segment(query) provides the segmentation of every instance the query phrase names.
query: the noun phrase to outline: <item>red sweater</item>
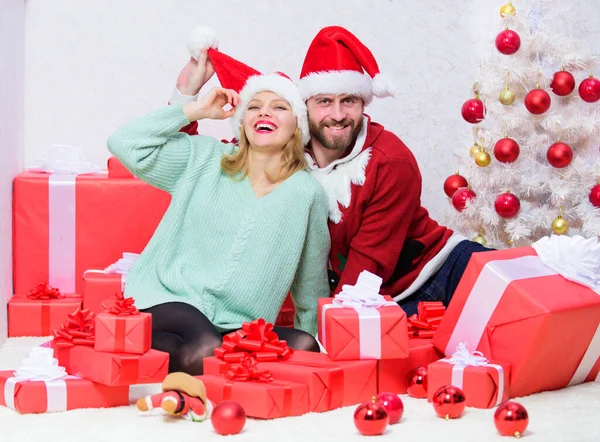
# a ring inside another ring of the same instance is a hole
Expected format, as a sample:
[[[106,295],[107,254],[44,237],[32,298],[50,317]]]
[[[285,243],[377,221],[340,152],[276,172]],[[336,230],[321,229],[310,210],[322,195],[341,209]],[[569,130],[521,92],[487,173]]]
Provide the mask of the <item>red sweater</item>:
[[[348,207],[336,202],[341,215],[339,222],[333,221],[338,217],[332,216],[331,203],[329,226],[331,237],[331,266],[340,278],[334,294],[340,292],[344,284],[355,284],[360,273],[367,270],[380,276],[383,280],[381,294],[393,296],[400,294],[413,283],[423,268],[443,247],[453,232],[430,218],[426,209],[420,205],[422,178],[415,158],[406,145],[396,136],[381,125],[368,120],[366,133],[357,140],[357,144],[365,140],[361,147],[356,146],[349,155],[349,159],[338,164],[330,172],[329,184],[317,173],[313,173],[323,184],[331,197],[339,192],[341,182],[350,179],[350,201]],[[349,164],[358,161],[367,162],[363,177],[349,176],[360,169]],[[314,163],[311,168],[316,172],[320,171]],[[342,176],[334,177],[335,172]],[[367,151],[370,147],[370,159]]]

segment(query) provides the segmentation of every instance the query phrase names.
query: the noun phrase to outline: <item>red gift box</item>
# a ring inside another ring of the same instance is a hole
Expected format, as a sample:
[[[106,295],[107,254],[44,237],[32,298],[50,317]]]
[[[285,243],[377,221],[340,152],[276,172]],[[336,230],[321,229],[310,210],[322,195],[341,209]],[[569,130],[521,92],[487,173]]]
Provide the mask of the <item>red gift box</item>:
[[[138,384],[145,384],[162,382],[168,373],[168,367],[169,357],[168,353],[155,350],[150,350],[142,355],[135,355],[131,354],[98,352],[91,346],[77,345],[67,348],[55,348],[55,356],[58,360],[60,366],[64,367],[69,374],[79,376],[107,386],[120,386]]]
[[[52,334],[52,330],[58,327],[68,319],[68,315],[81,306],[82,300],[81,296],[74,294],[67,294],[62,297],[51,299],[35,299],[31,298],[26,295],[17,294],[10,299],[8,303],[8,337],[31,336],[48,336]]]
[[[428,400],[431,402],[436,391],[447,384],[460,388],[465,394],[466,399],[465,404],[470,407],[486,409],[494,407],[509,399],[509,376],[510,366],[505,363],[490,361],[481,356],[467,354],[466,358],[456,357],[461,352],[457,350],[451,359],[443,359],[428,365]]]
[[[22,414],[31,413],[37,413],[54,412],[85,408],[103,408],[121,406],[127,406],[129,402],[129,387],[110,387],[72,376],[57,380],[45,381],[18,380],[12,376],[15,371],[0,371],[0,405],[13,409]]]
[[[398,359],[408,357],[407,319],[404,310],[395,303],[390,297],[386,296],[386,304],[377,308],[353,308],[334,303],[335,298],[319,298],[318,303],[318,312],[319,340],[332,360]]]
[[[95,350],[103,352],[128,353],[133,354],[144,354],[150,349],[152,340],[152,315],[148,313],[141,313],[134,307],[132,298],[124,298],[120,293],[115,304],[107,312],[96,315],[95,322]]]
[[[139,254],[149,241],[169,204],[170,195],[139,180],[110,178],[105,175],[69,175],[26,172],[18,175],[14,181],[13,206],[13,234],[14,286],[15,292],[24,292],[39,281],[44,281],[66,293],[81,293],[83,271],[93,268],[102,268],[118,259],[124,249]]]
[[[115,273],[111,273],[101,270],[86,270],[83,275],[82,286],[83,308],[91,311],[97,314],[103,312],[108,308],[112,307],[115,301],[114,295],[123,291],[125,286],[126,275]]]
[[[295,351],[291,357],[285,361],[271,362],[258,362],[257,367],[262,370],[268,370],[276,379],[298,383],[308,386],[309,402],[309,410],[317,412],[327,411],[344,406],[353,405],[370,400],[377,392],[377,361],[332,361],[326,354],[302,351]],[[230,365],[216,357],[204,358],[204,374],[212,375],[225,374],[229,369]]]
[[[107,163],[108,173],[109,178],[135,178],[135,176],[127,169],[125,167],[118,158],[114,156],[110,156]]]
[[[510,363],[510,393],[512,397],[519,397],[542,391],[553,390],[595,379],[600,369],[600,296],[589,288],[568,280],[543,264],[532,248],[528,247],[473,254],[433,340],[434,345],[448,356],[452,354],[460,342],[467,342],[470,348],[480,351],[493,360]]]
[[[306,385],[280,380],[274,380],[270,382],[250,381],[239,381],[229,380],[223,376],[204,375],[197,377],[205,383],[207,397],[216,404],[226,400],[231,400],[240,404],[249,417],[268,419],[292,416],[298,416],[308,412],[308,393]]]
[[[378,392],[387,392],[399,394],[407,394],[407,379],[410,372],[414,369],[420,367],[426,367],[431,363],[441,359],[444,355],[433,346],[431,339],[410,339],[408,343],[409,350],[409,354],[408,358],[400,359],[390,359],[378,361]]]

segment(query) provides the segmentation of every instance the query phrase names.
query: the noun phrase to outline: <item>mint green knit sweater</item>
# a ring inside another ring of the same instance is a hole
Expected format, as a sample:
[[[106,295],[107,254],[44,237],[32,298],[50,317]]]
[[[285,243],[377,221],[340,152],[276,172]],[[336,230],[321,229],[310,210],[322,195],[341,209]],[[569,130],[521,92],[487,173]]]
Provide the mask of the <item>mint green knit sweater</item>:
[[[291,291],[296,310],[295,327],[314,335],[317,330],[317,298],[328,296],[327,264],[330,242],[327,224],[327,198],[322,186],[305,171],[297,172],[268,194],[259,198],[255,195],[248,179],[234,180],[220,169],[222,155],[231,153],[235,147],[205,136],[191,136],[177,131],[189,123],[181,106],[169,106],[123,125],[108,139],[108,148],[135,175],[152,185],[171,193],[172,201],[155,233],[129,273],[125,294],[134,298],[138,308],[143,309],[166,302],[185,302],[198,308],[220,330],[239,328],[243,322],[263,317],[267,322],[274,322],[287,293]]]

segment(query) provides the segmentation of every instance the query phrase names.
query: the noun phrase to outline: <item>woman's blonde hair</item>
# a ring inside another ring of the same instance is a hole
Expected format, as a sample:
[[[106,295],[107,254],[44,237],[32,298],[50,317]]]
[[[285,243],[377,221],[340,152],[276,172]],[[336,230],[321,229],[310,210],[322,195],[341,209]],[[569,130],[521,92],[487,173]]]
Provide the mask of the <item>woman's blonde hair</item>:
[[[280,174],[273,176],[265,170],[265,174],[268,180],[273,183],[284,181],[298,171],[303,170],[307,167],[307,162],[304,153],[304,147],[302,143],[300,130],[297,127],[289,142],[284,146],[283,151]],[[239,143],[238,150],[232,154],[223,156],[221,160],[221,167],[224,172],[231,176],[242,174],[240,179],[242,179],[247,175],[249,162],[249,152],[250,144],[242,125]]]

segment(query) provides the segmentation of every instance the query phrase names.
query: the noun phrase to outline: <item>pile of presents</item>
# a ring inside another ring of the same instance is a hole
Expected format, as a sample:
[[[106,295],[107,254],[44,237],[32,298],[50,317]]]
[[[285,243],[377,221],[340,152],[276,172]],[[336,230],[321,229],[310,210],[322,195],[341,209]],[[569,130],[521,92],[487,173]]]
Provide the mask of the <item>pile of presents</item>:
[[[464,390],[468,407],[491,408],[510,398],[596,380],[600,371],[600,244],[594,239],[559,237],[546,238],[529,247],[474,254],[447,310],[438,303],[420,303],[418,313],[409,318],[395,302],[379,294],[381,278],[364,271],[355,285],[345,286],[338,296],[319,300],[318,317],[319,339],[327,353],[292,351],[262,318],[242,325],[242,329],[224,337],[223,345],[215,350],[215,356],[205,359],[203,380],[209,398],[216,403],[226,399],[237,401],[252,418],[273,418],[325,411],[368,401],[379,392],[407,393],[409,373],[420,367],[426,367],[429,399],[440,386],[453,385]],[[151,316],[138,312],[131,300],[115,294],[122,292],[129,267],[151,236],[169,202],[169,196],[129,175],[115,159],[110,160],[108,174],[66,174],[26,172],[16,177],[14,185],[14,270],[15,294],[9,303],[9,332],[11,336],[55,336],[50,349],[36,349],[17,371],[0,372],[0,403],[24,413],[54,411],[87,407],[109,407],[129,404],[130,385],[162,382],[167,373],[168,355],[151,349]],[[277,325],[293,325],[293,306],[284,304]]]

